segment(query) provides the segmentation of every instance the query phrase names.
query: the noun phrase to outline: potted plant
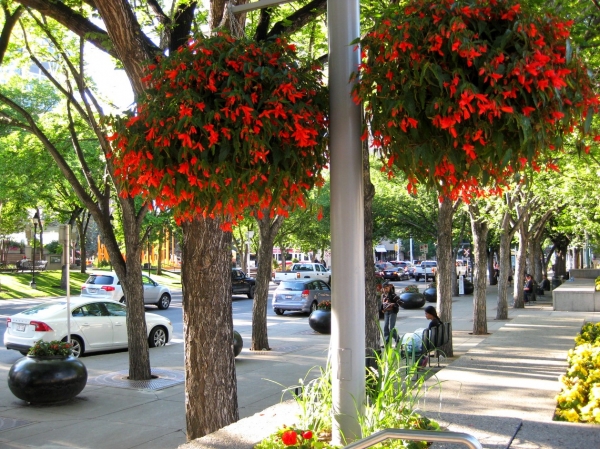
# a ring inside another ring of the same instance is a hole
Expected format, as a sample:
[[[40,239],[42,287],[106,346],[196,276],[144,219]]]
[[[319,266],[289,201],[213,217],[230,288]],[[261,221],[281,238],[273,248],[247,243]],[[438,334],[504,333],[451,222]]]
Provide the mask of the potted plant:
[[[326,300],[321,302],[317,305],[317,309],[311,313],[308,320],[310,327],[318,333],[327,334],[331,334],[331,301]]]
[[[81,361],[71,355],[71,344],[66,342],[56,340],[48,342],[39,339],[30,349],[27,356],[20,359],[14,363],[9,372],[8,379],[8,386],[12,393],[18,398],[31,403],[48,403],[61,402],[71,399],[81,392],[87,383],[87,369]]]
[[[422,307],[425,303],[425,298],[423,294],[419,292],[418,286],[414,285],[410,285],[405,287],[399,296],[400,298],[400,306],[404,309],[413,309]]]
[[[429,284],[428,284],[427,288],[424,290],[423,295],[427,303],[428,302],[437,302],[437,293],[436,284],[437,283],[433,282]]]

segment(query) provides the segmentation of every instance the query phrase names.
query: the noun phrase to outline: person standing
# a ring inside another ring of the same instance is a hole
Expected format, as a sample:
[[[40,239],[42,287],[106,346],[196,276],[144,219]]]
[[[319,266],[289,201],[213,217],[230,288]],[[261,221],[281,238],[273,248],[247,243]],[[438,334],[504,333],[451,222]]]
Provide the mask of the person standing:
[[[387,282],[383,284],[382,305],[382,310],[384,314],[384,339],[386,346],[389,342],[390,335],[395,335],[395,328],[396,320],[400,305],[400,298],[395,292],[394,286],[391,283]]]

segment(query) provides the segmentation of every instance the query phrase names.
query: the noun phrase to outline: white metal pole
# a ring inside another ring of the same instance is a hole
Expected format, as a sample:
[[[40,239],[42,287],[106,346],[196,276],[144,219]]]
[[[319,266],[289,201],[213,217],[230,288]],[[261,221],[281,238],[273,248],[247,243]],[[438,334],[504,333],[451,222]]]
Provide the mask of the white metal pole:
[[[70,333],[71,327],[70,325],[71,323],[70,316],[71,318],[70,307],[70,251],[69,253],[70,245],[70,224],[66,224],[66,230],[65,235],[66,239],[65,246],[65,250],[67,250],[66,271],[66,287],[67,309],[67,342],[71,343],[71,337]],[[86,263],[83,260],[82,263]]]
[[[365,337],[364,226],[361,130],[361,110],[351,99],[349,77],[356,70],[360,60],[360,52],[355,50],[350,43],[360,36],[358,0],[328,0],[330,116],[331,186],[332,312],[331,349],[333,418],[332,443],[338,445],[361,438],[360,429],[357,418],[362,413],[365,394]]]
[[[411,235],[410,240],[410,262],[412,263],[414,261],[413,252],[413,240]]]

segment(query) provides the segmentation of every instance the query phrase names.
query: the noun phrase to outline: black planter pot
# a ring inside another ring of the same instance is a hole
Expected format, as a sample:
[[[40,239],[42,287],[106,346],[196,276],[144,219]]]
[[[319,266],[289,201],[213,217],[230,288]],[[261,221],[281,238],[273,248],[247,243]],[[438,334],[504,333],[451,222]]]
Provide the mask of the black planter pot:
[[[400,306],[404,309],[412,309],[421,308],[426,303],[425,298],[423,294],[419,293],[408,292],[404,292],[399,295],[400,299]]]
[[[48,357],[38,357],[26,356],[16,361],[10,369],[8,377],[8,386],[12,393],[18,398],[31,403],[42,404],[66,401],[74,397],[84,389],[87,381],[87,369],[81,361],[71,356],[67,357],[56,356]]]
[[[317,309],[311,313],[308,319],[308,323],[313,330],[319,333],[326,334],[331,334],[331,311],[327,310],[321,310]]]
[[[234,357],[236,357],[241,353],[243,346],[243,340],[241,336],[238,332],[234,330],[233,332],[234,336]]]
[[[428,302],[433,302],[431,303],[437,302],[437,292],[436,288],[428,288],[424,290],[423,295],[427,303]]]

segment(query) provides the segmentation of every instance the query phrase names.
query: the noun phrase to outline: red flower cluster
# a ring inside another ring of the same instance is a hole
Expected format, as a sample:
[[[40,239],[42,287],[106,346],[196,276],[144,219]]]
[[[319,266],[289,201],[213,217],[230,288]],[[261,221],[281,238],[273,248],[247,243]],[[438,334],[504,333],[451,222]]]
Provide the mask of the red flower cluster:
[[[115,132],[109,139],[113,141],[112,162],[124,195],[140,195],[160,208],[174,209],[176,220],[189,220],[196,216],[222,217],[227,230],[247,208],[269,209],[271,213],[287,215],[289,210],[305,204],[305,196],[311,187],[323,185],[321,172],[328,162],[326,142],[328,95],[322,82],[320,68],[316,66],[300,67],[294,46],[281,39],[257,42],[246,39],[235,40],[224,33],[214,37],[194,39],[174,54],[148,66],[148,75],[142,79],[148,88],[133,114],[112,121]]]
[[[409,178],[409,191],[414,190],[417,181],[434,187],[444,196],[454,199],[482,193],[486,189],[500,190],[511,175],[529,165],[537,171],[563,148],[565,134],[574,134],[580,149],[590,151],[584,139],[590,132],[589,125],[592,114],[598,111],[599,100],[594,83],[581,60],[573,53],[568,39],[571,23],[551,15],[528,12],[514,0],[411,0],[406,6],[393,5],[361,42],[363,60],[355,77],[359,80],[353,90],[355,102],[365,102],[367,127],[371,134],[372,146],[380,150],[390,176],[392,165],[401,168]],[[362,139],[370,137],[366,130]]]
[[[313,433],[309,430],[305,430],[289,429],[282,432],[281,437],[282,442],[286,446],[294,446],[298,445],[298,447],[311,447],[310,443],[313,438]]]

